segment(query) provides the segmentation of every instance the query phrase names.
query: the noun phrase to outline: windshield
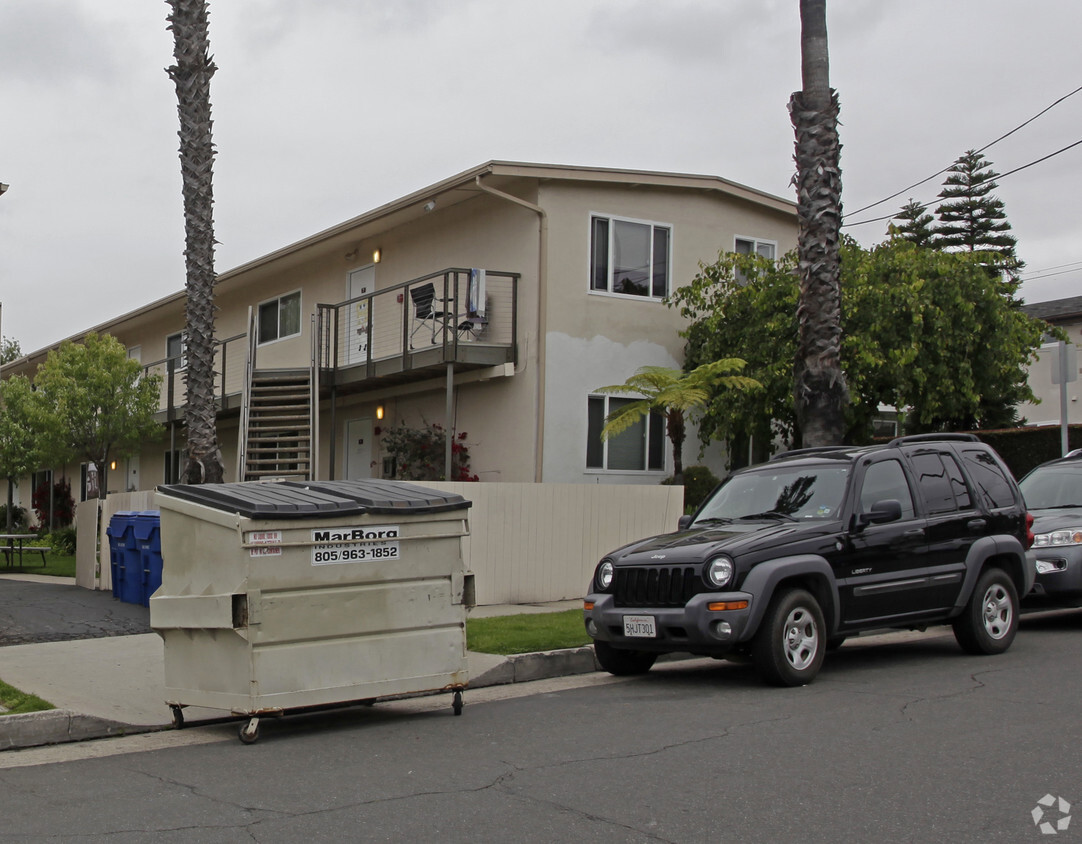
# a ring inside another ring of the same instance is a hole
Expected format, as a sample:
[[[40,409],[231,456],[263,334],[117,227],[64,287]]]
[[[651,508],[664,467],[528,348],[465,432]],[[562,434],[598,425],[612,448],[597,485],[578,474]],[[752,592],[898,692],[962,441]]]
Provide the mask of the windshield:
[[[1036,469],[1022,480],[1020,487],[1028,509],[1043,509],[1077,507],[1082,507],[1082,461],[1077,466],[1067,465],[1050,466]]]
[[[708,501],[693,523],[697,525],[708,524],[712,521],[725,521],[775,518],[789,520],[824,519],[835,518],[841,506],[849,474],[849,464],[835,466],[767,467],[761,470],[731,476]]]

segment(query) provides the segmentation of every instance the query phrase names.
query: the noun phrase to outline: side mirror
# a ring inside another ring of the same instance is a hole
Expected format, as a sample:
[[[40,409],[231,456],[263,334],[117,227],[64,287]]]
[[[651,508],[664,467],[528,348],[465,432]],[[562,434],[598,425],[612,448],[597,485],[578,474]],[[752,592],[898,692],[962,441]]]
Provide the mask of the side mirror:
[[[858,529],[870,524],[888,523],[902,518],[902,509],[901,502],[896,499],[884,499],[874,503],[868,512],[860,514],[857,521]]]
[[[678,530],[683,530],[687,529],[690,525],[693,517],[690,515],[682,515],[678,521]]]

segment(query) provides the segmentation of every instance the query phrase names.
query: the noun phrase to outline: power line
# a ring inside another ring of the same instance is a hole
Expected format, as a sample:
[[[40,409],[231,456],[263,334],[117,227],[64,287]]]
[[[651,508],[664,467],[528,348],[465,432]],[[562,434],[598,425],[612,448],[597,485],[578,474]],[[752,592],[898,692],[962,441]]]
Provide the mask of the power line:
[[[1058,99],[1035,115],[996,139],[977,150],[978,153],[982,152],[1010,136],[1042,116],[1054,107],[1082,90],[1082,85]],[[920,186],[948,171],[955,162],[928,177],[885,198],[849,213],[847,216],[856,215],[893,199],[912,189]],[[878,220],[869,220],[863,222],[875,222]],[[877,219],[889,219],[896,215],[889,217]],[[855,223],[854,225],[860,225],[864,223]]]
[[[996,174],[995,179],[1000,180],[1047,160],[1082,144],[1082,139],[1081,139],[1058,150],[1026,164],[1001,174]],[[884,216],[852,223],[843,223],[842,227],[851,227],[895,218],[898,214],[896,213]]]

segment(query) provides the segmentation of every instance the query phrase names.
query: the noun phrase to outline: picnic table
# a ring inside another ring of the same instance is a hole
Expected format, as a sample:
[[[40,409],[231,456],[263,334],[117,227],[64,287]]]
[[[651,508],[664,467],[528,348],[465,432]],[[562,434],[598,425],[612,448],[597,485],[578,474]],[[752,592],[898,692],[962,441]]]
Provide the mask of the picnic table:
[[[0,534],[0,552],[5,555],[8,568],[13,568],[16,552],[18,556],[18,562],[20,569],[23,564],[24,541],[36,539],[38,534],[29,533],[19,534],[13,533],[9,534]],[[42,565],[46,564],[45,555],[52,548],[40,547],[32,547],[26,550],[41,553]]]

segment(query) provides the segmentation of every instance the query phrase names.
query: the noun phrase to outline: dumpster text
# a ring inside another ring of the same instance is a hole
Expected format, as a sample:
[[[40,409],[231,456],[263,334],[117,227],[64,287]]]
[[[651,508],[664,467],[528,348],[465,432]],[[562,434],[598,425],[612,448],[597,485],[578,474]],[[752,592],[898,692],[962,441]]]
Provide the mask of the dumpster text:
[[[400,534],[398,526],[367,526],[363,527],[313,530],[312,565],[322,565],[395,559],[399,559],[399,544],[397,540]]]

